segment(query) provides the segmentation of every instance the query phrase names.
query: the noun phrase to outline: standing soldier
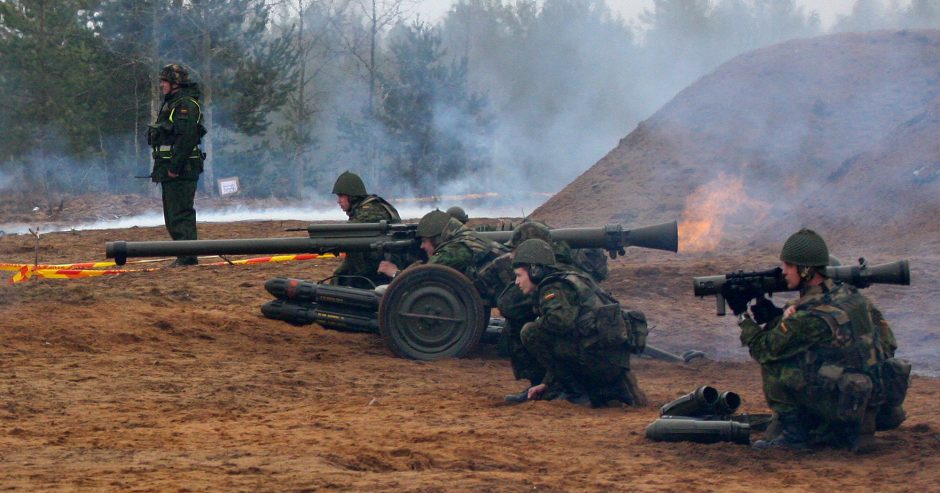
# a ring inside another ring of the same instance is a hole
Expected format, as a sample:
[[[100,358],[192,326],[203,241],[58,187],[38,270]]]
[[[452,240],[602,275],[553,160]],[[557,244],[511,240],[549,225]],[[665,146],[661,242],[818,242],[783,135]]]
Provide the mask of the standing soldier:
[[[197,83],[191,80],[189,71],[180,64],[170,64],[162,68],[159,76],[161,89],[164,98],[157,120],[148,130],[148,143],[153,149],[154,164],[150,179],[161,184],[163,210],[166,228],[173,240],[197,240],[197,234],[194,201],[199,176],[203,171],[204,155],[199,146],[201,139],[207,132],[201,123],[202,117],[199,103],[200,93]],[[195,256],[183,256],[176,259],[171,266],[195,265],[199,262]]]
[[[764,395],[779,424],[780,435],[755,442],[754,448],[804,449],[816,443],[844,446],[860,451],[872,444],[875,430],[897,428],[905,418],[901,405],[906,394],[911,365],[893,357],[896,344],[891,328],[870,301],[851,285],[831,280],[825,274],[830,259],[828,248],[822,237],[812,230],[804,229],[788,237],[781,251],[782,270],[789,289],[800,288],[800,297],[780,309],[762,295],[748,313],[749,295],[726,290],[727,302],[738,317],[742,344],[748,346],[750,354],[761,365]]]
[[[516,277],[516,283],[523,294],[534,294],[538,318],[524,325],[520,335],[523,344],[547,371],[541,383],[527,390],[527,400],[551,396],[563,398],[578,404],[605,405],[608,401],[617,400],[629,405],[645,405],[646,399],[629,367],[630,353],[638,344],[637,334],[624,320],[620,305],[601,289],[584,273],[560,269],[551,245],[541,239],[530,239],[521,243],[515,250],[512,263]]]
[[[356,174],[346,170],[337,179],[331,192],[337,196],[337,203],[347,215],[349,223],[377,223],[381,221],[398,224],[401,220],[398,212],[391,204],[381,197],[368,194],[361,178]],[[381,254],[372,252],[347,252],[345,259],[334,272],[333,284],[370,289],[377,285],[389,283],[390,278],[378,272]]]

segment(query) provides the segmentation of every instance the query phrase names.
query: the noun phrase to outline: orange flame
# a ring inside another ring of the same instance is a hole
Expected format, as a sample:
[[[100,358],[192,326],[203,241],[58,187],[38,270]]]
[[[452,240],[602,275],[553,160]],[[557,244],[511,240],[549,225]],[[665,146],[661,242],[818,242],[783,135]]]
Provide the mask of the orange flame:
[[[746,212],[748,220],[758,222],[764,219],[769,211],[771,204],[751,198],[745,193],[743,178],[728,176],[724,173],[720,173],[716,179],[697,188],[688,198],[679,225],[680,252],[700,253],[714,250],[720,243],[726,222],[735,215]]]

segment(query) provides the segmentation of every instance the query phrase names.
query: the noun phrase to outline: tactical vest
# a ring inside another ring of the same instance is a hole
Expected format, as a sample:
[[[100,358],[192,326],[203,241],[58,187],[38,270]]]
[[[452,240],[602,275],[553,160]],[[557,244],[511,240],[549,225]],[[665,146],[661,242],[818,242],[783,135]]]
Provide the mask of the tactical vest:
[[[473,255],[471,272],[467,273],[483,300],[491,306],[495,306],[499,294],[507,284],[514,281],[514,277],[510,259],[506,255],[509,251],[507,247],[479,236],[472,230],[462,228],[452,237],[436,246],[437,250],[451,244],[461,243],[470,249]]]
[[[390,218],[388,223],[400,223],[401,219],[397,209],[383,198],[373,194],[368,196],[358,203],[357,208],[371,203],[375,203],[384,209]]]
[[[864,417],[867,408],[885,401],[882,373],[882,364],[885,360],[879,337],[879,331],[872,320],[870,303],[853,286],[826,280],[820,292],[804,296],[797,301],[797,309],[805,312],[824,321],[831,331],[831,341],[814,346],[806,352],[805,362],[807,374],[811,379],[809,393],[815,399],[821,402],[830,399],[836,404],[831,407],[832,417],[849,422],[860,422]]]
[[[562,281],[575,289],[578,299],[579,312],[575,323],[582,347],[616,347],[625,346],[635,353],[641,353],[644,349],[648,330],[645,317],[642,312],[623,310],[616,299],[598,286],[588,274],[572,271],[563,271],[551,274],[539,283],[540,288],[550,281]]]
[[[806,312],[824,321],[832,332],[832,341],[818,345],[811,350],[821,363],[835,365],[858,371],[865,371],[885,360],[879,339],[880,333],[872,320],[870,305],[866,298],[852,285],[827,280],[822,292],[805,296],[797,301],[797,309]]]
[[[199,134],[199,141],[207,132],[205,128],[201,123],[202,115],[201,107],[195,97],[185,96],[173,100],[165,104],[162,109],[155,125],[151,127],[148,136],[148,140],[153,149],[153,159],[170,160],[173,156],[173,144],[175,144],[175,137],[172,133],[172,127],[176,111],[181,101],[188,100],[194,104],[199,111],[199,115],[196,122]],[[194,159],[203,159],[202,154],[197,142],[189,158]]]

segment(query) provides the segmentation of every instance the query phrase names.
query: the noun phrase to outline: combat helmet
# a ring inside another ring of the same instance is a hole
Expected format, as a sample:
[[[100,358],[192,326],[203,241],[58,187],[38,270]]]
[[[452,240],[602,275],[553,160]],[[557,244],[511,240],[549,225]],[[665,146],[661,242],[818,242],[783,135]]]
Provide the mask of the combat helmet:
[[[164,80],[177,85],[183,86],[191,84],[190,70],[183,65],[174,63],[164,66],[161,70],[159,76],[159,80]]]
[[[345,171],[336,180],[331,193],[338,195],[363,196],[369,195],[361,178],[356,174],[349,171]]]
[[[453,206],[448,208],[446,212],[450,216],[464,224],[468,222],[469,218],[468,215],[464,209],[458,206]]]
[[[550,229],[546,224],[536,221],[529,221],[527,220],[514,228],[507,244],[510,248],[515,248],[525,241],[534,238],[550,243],[551,239]]]
[[[535,238],[524,240],[515,250],[512,265],[514,269],[525,265],[555,266],[555,256],[550,244],[543,240]]]
[[[420,219],[415,233],[417,237],[425,237],[434,238],[442,234],[448,223],[453,219],[448,213],[439,210],[435,210],[428,213]]]
[[[821,236],[812,230],[804,228],[790,236],[786,241],[781,251],[780,258],[782,261],[799,266],[825,266],[829,264],[830,258],[828,247]]]

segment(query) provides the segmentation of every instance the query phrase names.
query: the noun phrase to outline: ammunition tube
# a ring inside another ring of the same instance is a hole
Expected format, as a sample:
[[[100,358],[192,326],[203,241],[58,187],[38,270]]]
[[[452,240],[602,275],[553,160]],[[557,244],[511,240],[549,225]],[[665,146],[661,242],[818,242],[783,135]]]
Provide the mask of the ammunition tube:
[[[687,441],[698,443],[707,443],[730,442],[742,444],[748,444],[750,440],[750,429],[749,424],[732,421],[713,421],[694,419],[673,418],[669,419],[660,418],[648,425],[645,431],[649,440],[670,442]]]
[[[358,311],[368,311],[377,313],[381,297],[373,290],[323,284],[313,282],[300,279],[279,277],[268,280],[265,284],[265,289],[276,298],[304,302],[333,305],[341,307],[348,307]]]
[[[314,303],[277,299],[268,302],[262,305],[261,310],[265,317],[278,320],[282,320],[297,325],[316,323],[324,327],[333,329],[360,332],[378,332],[378,322],[376,313],[344,311],[339,307],[327,305],[321,305]]]
[[[661,409],[661,415],[682,416],[704,416],[714,414],[714,407],[719,399],[719,394],[718,390],[710,386],[701,386],[694,391],[664,405]]]
[[[714,415],[727,416],[735,413],[741,404],[741,398],[739,394],[730,391],[726,391],[720,393],[717,401],[714,406]]]

